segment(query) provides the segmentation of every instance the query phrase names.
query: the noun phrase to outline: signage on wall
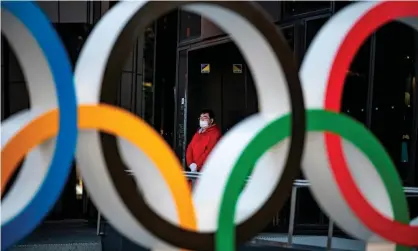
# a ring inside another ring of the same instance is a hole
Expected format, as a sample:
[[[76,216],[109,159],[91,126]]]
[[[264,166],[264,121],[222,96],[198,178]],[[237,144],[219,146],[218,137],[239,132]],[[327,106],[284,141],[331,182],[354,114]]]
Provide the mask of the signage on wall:
[[[242,64],[233,64],[233,73],[237,74],[241,74],[242,72]]]
[[[210,64],[201,64],[201,73],[206,73],[204,74],[210,73]]]

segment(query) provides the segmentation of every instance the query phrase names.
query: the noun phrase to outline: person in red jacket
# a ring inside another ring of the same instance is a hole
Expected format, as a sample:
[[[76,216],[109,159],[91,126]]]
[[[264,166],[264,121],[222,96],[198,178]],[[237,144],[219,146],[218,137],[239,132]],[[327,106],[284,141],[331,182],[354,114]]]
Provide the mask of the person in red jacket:
[[[196,132],[187,148],[186,155],[186,161],[188,166],[192,172],[199,172],[204,164],[209,154],[213,149],[221,137],[221,133],[219,127],[215,124],[214,119],[214,113],[210,110],[203,110],[200,115],[199,121],[200,129]]]

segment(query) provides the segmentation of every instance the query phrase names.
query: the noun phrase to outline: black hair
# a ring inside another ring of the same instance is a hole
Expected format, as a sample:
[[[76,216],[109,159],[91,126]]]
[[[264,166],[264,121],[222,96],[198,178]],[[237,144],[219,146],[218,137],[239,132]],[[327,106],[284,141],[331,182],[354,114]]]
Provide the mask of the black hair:
[[[213,111],[209,109],[203,109],[200,114],[208,114],[211,119],[215,119],[215,115]]]

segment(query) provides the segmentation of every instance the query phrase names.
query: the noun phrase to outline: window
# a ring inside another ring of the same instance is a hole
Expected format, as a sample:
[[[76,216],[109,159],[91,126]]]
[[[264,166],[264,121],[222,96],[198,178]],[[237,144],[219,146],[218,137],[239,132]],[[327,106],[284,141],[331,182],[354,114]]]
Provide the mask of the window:
[[[416,97],[416,82],[415,59],[417,47],[414,41],[414,33],[412,29],[400,23],[394,22],[386,25],[379,30],[376,34],[376,46],[375,71],[373,85],[373,98],[371,122],[371,128],[373,132],[379,139],[386,149],[394,162],[403,181],[407,183],[414,179],[408,175],[414,164],[411,162],[412,146],[416,139],[412,139],[413,131],[413,120],[417,115],[413,113],[414,100]]]
[[[283,6],[283,16],[287,17],[292,16],[303,14],[314,11],[330,9],[331,7],[331,2],[320,1],[316,2],[296,1],[284,1],[286,2],[282,2]]]
[[[184,11],[179,11],[180,19],[179,25],[180,23],[179,32],[179,42],[182,42],[190,39],[199,38],[201,35],[201,16],[190,12]]]

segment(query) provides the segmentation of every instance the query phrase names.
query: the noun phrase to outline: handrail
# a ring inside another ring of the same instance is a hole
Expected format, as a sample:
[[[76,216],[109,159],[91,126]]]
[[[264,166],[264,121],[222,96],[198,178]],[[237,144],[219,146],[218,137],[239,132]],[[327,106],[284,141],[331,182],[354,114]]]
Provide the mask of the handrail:
[[[290,207],[290,213],[288,231],[288,244],[291,245],[293,241],[293,237],[295,222],[295,213],[296,209],[297,193],[299,188],[309,187],[310,185],[309,181],[305,180],[295,180],[292,190],[291,194]],[[332,243],[334,227],[334,222],[330,217],[329,221],[327,238],[326,247],[327,251],[332,249]],[[407,197],[418,197],[418,187],[403,187],[404,192]]]
[[[294,182],[293,186],[298,187],[308,187],[310,186],[310,182],[308,180],[302,179],[296,179]],[[199,178],[201,174],[196,172],[184,172],[185,176],[190,179],[194,180]],[[404,187],[404,192],[408,194],[413,194],[413,195],[417,194],[418,196],[418,187]],[[126,170],[126,172],[132,175],[133,172],[130,170]],[[252,178],[250,177],[249,177],[248,180]]]
[[[310,181],[303,179],[296,179],[293,184],[291,195],[290,206],[290,211],[288,231],[288,244],[291,245],[293,240],[293,236],[295,221],[295,217],[297,194],[297,190],[300,188],[305,188],[310,186]],[[327,250],[331,250],[332,246],[333,231],[334,223],[332,219],[330,219],[329,222],[327,240],[326,246]],[[418,197],[418,187],[402,187],[407,197]],[[189,179],[194,181],[200,177],[200,173],[192,172],[184,172],[185,176]],[[101,231],[101,214],[98,210],[97,231],[97,235],[101,235],[105,234]],[[132,170],[125,170],[129,175],[133,175]],[[252,178],[250,176],[247,181]]]

